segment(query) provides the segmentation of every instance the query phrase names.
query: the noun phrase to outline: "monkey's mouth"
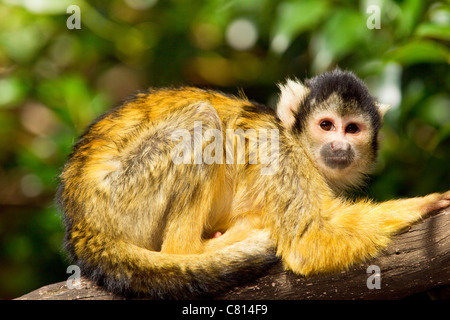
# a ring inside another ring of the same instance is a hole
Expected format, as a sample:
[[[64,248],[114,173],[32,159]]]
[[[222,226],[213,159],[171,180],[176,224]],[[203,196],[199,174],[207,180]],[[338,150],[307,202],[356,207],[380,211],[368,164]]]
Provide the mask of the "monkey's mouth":
[[[350,166],[353,161],[355,157],[355,153],[352,149],[346,150],[339,149],[337,150],[332,150],[328,145],[322,148],[320,156],[327,167],[338,170],[342,170]]]
[[[347,168],[352,162],[352,158],[347,156],[334,156],[330,157],[325,157],[324,160],[325,164],[329,167],[333,169],[337,169],[341,170]]]

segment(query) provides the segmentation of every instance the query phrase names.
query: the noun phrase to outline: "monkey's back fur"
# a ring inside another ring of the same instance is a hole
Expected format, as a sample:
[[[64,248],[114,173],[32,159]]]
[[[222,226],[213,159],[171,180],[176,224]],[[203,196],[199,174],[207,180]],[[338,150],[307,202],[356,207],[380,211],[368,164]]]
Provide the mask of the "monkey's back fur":
[[[65,213],[64,218],[66,228],[65,245],[74,262],[90,277],[105,284],[109,289],[121,293],[144,293],[157,297],[182,298],[205,293],[211,294],[255,276],[276,260],[273,250],[267,251],[269,240],[256,234],[243,242],[217,251],[194,256],[189,254],[202,252],[200,247],[207,236],[218,230],[225,230],[231,219],[223,212],[231,210],[232,195],[239,187],[231,176],[239,173],[225,164],[175,164],[171,159],[171,152],[177,143],[170,138],[175,130],[184,128],[192,133],[195,121],[201,121],[203,132],[208,129],[224,130],[228,125],[241,122],[248,116],[255,117],[262,108],[248,101],[197,88],[160,89],[140,94],[104,115],[91,125],[75,146],[62,175],[58,198]],[[277,127],[273,112],[266,108],[259,122],[261,127],[265,127],[265,121],[271,119],[273,127]],[[165,250],[185,254],[160,253],[164,240],[172,237],[181,243],[170,244],[167,240]],[[173,231],[172,223],[180,224],[184,232]],[[200,233],[201,239],[192,238]]]

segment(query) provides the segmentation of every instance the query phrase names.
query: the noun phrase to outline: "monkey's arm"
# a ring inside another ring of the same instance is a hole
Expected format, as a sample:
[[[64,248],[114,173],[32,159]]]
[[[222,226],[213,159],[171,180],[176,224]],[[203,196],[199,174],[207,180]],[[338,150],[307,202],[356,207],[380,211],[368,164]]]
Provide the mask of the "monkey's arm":
[[[433,290],[432,294],[438,294],[437,299],[449,299],[450,290],[450,206],[429,217],[425,218],[406,230],[392,237],[390,244],[375,259],[370,259],[363,263],[350,267],[348,271],[309,277],[299,276],[285,270],[279,265],[272,267],[267,275],[257,279],[254,283],[244,286],[240,286],[219,297],[219,299],[343,299],[400,299],[429,290]],[[371,265],[379,266],[381,273],[381,289],[370,290],[367,285],[373,278],[374,273],[368,273],[367,269]]]
[[[307,275],[323,272],[331,272],[341,270],[378,254],[380,250],[386,247],[390,241],[393,234],[405,228],[431,212],[446,207],[450,205],[450,191],[443,194],[433,194],[423,197],[399,200],[394,200],[376,204],[366,201],[362,201],[350,204],[338,199],[331,199],[324,201],[319,212],[311,216],[307,226],[300,235],[296,235],[294,244],[289,249],[281,253],[284,262],[287,267],[297,273]]]

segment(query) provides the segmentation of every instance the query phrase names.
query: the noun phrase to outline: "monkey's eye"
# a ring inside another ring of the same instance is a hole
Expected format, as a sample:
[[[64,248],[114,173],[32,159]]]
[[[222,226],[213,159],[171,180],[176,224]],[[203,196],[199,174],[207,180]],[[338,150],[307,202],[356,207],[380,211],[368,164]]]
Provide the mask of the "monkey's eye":
[[[354,134],[359,132],[360,131],[359,126],[354,123],[349,124],[345,129],[346,134],[347,133]]]
[[[320,123],[321,130],[322,128],[325,131],[329,131],[333,129],[333,125],[331,121],[325,120]]]

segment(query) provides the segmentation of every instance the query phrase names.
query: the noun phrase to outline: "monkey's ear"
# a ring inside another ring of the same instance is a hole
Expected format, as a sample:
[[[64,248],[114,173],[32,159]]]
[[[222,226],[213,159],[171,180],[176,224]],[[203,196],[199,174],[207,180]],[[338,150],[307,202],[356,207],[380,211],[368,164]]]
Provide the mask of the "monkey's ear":
[[[296,80],[287,79],[286,84],[277,84],[281,92],[277,106],[277,115],[285,127],[289,129],[292,127],[295,122],[295,115],[296,111],[300,108],[310,90],[299,81],[295,79]]]
[[[389,105],[376,102],[376,106],[378,109],[382,117],[384,117],[385,113],[392,107]]]

